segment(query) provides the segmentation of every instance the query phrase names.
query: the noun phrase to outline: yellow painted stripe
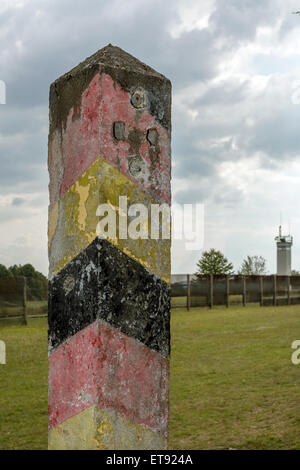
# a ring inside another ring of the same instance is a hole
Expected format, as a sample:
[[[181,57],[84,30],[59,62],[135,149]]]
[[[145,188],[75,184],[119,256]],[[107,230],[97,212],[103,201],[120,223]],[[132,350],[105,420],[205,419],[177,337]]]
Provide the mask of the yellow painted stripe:
[[[97,207],[101,204],[107,203],[114,207],[118,215],[119,196],[127,196],[128,208],[131,204],[142,203],[151,214],[151,204],[158,203],[153,200],[122,174],[103,159],[99,157],[78,180],[61,198],[49,212],[48,236],[49,240],[49,277],[57,273],[64,268],[67,264],[90,244],[97,236],[96,228],[100,218],[96,215]],[[102,234],[111,243],[167,282],[170,280],[170,239],[155,240],[150,238],[151,232],[149,223],[149,239],[133,239],[107,238],[104,233]],[[118,233],[118,216],[117,218],[117,235]]]
[[[167,449],[167,440],[142,426],[132,423],[122,417],[111,409],[102,409],[96,406],[91,407],[67,420],[63,423],[49,430],[49,450],[140,450],[144,449],[157,450]]]

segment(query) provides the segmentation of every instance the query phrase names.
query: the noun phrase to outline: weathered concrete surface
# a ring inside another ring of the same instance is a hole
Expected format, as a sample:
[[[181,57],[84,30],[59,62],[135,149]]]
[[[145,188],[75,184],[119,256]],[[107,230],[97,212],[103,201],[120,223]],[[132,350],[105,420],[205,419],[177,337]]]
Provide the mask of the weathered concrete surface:
[[[54,428],[50,429],[49,438],[49,449],[66,450],[121,450],[166,449],[167,445],[167,440],[144,427],[131,422],[122,417],[114,409],[102,409],[93,405]]]
[[[53,427],[95,404],[103,408],[111,408],[133,423],[141,425],[162,436],[167,437],[168,411],[168,401],[169,361],[157,353],[104,322],[97,321],[79,332],[53,351],[50,357],[49,378],[49,426]]]
[[[154,202],[170,204],[170,181],[171,85],[168,79],[120,49],[109,45],[54,82],[50,89],[49,171],[50,178],[49,239],[50,280],[49,285],[49,402],[50,448],[120,448],[129,449],[142,448],[157,449],[166,447],[168,420],[169,348],[169,324],[170,296],[168,283],[170,271],[170,240],[132,239],[117,235],[106,239],[97,236],[97,208],[102,202],[116,208],[119,196],[126,195],[131,203],[143,203],[148,209]]]
[[[74,184],[99,155],[115,167],[158,201],[170,203],[170,132],[171,84],[167,79],[117,47],[108,46],[53,83],[50,90],[49,168],[50,176],[50,202],[52,206],[61,195]],[[117,139],[114,130],[115,122],[122,122],[124,126],[124,139]],[[155,143],[146,137],[150,129],[155,129],[157,137]],[[144,98],[138,105],[135,100],[138,95]]]
[[[97,238],[49,282],[49,311],[48,315],[49,329],[49,347],[51,351],[67,339],[97,319],[101,319],[118,328],[125,334],[134,338],[165,357],[169,357],[170,335],[170,289],[168,284],[105,240]]]
[[[61,270],[75,257],[91,243],[97,236],[96,228],[100,218],[96,214],[98,205],[108,203],[115,209],[117,225],[116,238],[107,238],[114,245],[167,282],[170,280],[170,239],[151,239],[151,226],[148,222],[148,238],[136,240],[128,238],[123,240],[119,236],[119,196],[127,196],[128,205],[142,203],[148,210],[149,216],[151,212],[151,205],[154,201],[136,185],[102,158],[97,158],[84,174],[65,192],[49,211],[49,231],[48,235],[49,245],[49,278]],[[134,217],[128,217],[129,224]],[[102,232],[103,237],[106,233]]]

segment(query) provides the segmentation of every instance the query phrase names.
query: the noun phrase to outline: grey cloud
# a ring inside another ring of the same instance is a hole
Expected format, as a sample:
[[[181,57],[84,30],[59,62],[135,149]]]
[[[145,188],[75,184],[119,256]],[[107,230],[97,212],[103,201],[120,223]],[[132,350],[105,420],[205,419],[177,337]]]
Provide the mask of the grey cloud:
[[[48,122],[48,107],[46,102],[43,106],[20,107],[13,105],[8,101],[6,105],[0,108],[0,135],[10,136],[22,133],[22,134],[35,133],[43,127],[46,129]],[[43,133],[45,136],[45,131]]]
[[[199,187],[198,189],[194,189],[188,190],[177,191],[174,197],[174,199],[177,203],[182,204],[188,204],[203,203],[209,197],[209,193],[208,189],[203,187]]]
[[[178,178],[187,178],[192,177],[196,174],[199,180],[204,177],[211,176],[215,173],[217,161],[214,161],[207,156],[202,154],[198,151],[193,149],[190,153],[188,147],[185,152],[181,154],[175,156],[176,165],[173,171],[174,176]]]
[[[158,0],[150,2],[134,2],[125,7],[122,1],[90,1],[88,10],[85,2],[58,1],[42,2],[34,0],[17,10],[8,10],[2,18],[8,32],[2,42],[2,48],[6,53],[6,60],[2,68],[3,77],[7,84],[7,105],[1,109],[0,120],[0,134],[11,138],[0,141],[1,170],[0,177],[0,186],[3,193],[11,184],[18,190],[47,190],[48,175],[45,169],[47,158],[48,94],[50,83],[99,48],[110,42],[120,46],[166,75],[173,81],[173,89],[177,89],[194,81],[206,80],[214,76],[222,51],[215,48],[213,35],[209,30],[185,32],[179,39],[174,39],[169,35],[167,28],[170,22],[178,20],[176,5],[172,2],[162,2]],[[202,173],[211,172],[211,166],[203,161]],[[181,174],[190,174],[186,166],[181,169]],[[197,148],[191,148],[189,153],[197,155]],[[194,167],[199,167],[200,160],[196,160]],[[177,153],[184,155],[179,146]],[[191,140],[187,133],[185,141]],[[20,41],[18,49],[16,41]]]
[[[217,205],[230,208],[242,204],[245,198],[242,191],[226,184],[218,175],[214,176],[213,184],[211,183],[212,179],[200,179],[198,186],[195,178],[190,180],[191,189],[178,191],[174,194],[174,200],[180,204],[190,204],[203,203],[213,205]]]
[[[250,82],[246,82],[242,84],[237,84],[232,80],[228,80],[225,82],[223,82],[217,86],[211,87],[205,92],[201,98],[195,100],[195,106],[210,106],[214,104],[221,105],[229,105],[238,104],[247,98],[249,83]]]
[[[295,159],[300,156],[299,145],[299,135],[300,121],[299,106],[291,103],[292,88],[289,80],[278,78],[270,80],[264,91],[253,94],[248,80],[241,84],[236,85],[234,77],[215,89],[208,84],[207,90],[200,99],[194,101],[192,109],[198,112],[198,117],[189,125],[186,121],[184,126],[180,126],[180,116],[176,116],[174,145],[176,166],[174,172],[175,176],[179,178],[192,178],[196,173],[200,180],[208,175],[213,179],[219,163],[223,161],[237,161],[242,158],[250,158],[254,155],[260,154],[260,166],[276,171],[281,162],[291,159]]]
[[[13,192],[17,192],[27,186],[29,191],[40,188],[46,190],[48,177],[46,168],[47,160],[47,124],[48,116],[45,112],[45,108],[37,108],[19,109],[10,105],[6,105],[1,108],[0,121],[0,155],[1,161],[0,184],[0,192],[6,192],[8,187],[14,187]]]
[[[15,197],[14,199],[13,197],[12,204],[14,206],[19,206],[25,203],[26,200],[23,198],[19,197]]]
[[[216,193],[213,198],[213,202],[218,205],[220,204],[223,206],[232,207],[236,207],[243,201],[244,197],[244,195],[242,191],[232,187],[225,186],[224,183],[218,186],[214,192],[215,193]]]
[[[20,141],[19,145],[15,144],[0,146],[1,158],[0,189],[1,192],[7,192],[7,187],[12,187],[14,192],[20,191],[20,189],[25,187],[32,192],[34,190],[42,189],[46,190],[48,182],[48,177],[46,167],[46,160],[47,150],[42,138],[36,137],[35,134],[31,134],[31,139],[24,138],[24,142]]]
[[[48,196],[47,192],[42,192],[44,193],[41,193],[37,196],[32,199],[31,202],[31,207],[42,207],[44,206],[46,208],[48,204]]]
[[[268,115],[253,127],[248,137],[249,141],[248,148],[251,151],[261,151],[266,153],[270,158],[282,160],[293,157],[300,157],[299,138],[300,120],[299,107],[296,105],[290,105],[274,114]]]
[[[279,32],[279,36],[281,40],[287,35],[293,32],[294,30],[299,28],[299,23],[300,19],[298,15],[293,14],[292,12],[299,10],[299,4],[296,6],[295,2],[290,0],[286,0],[285,3],[285,10],[281,25],[280,26]]]
[[[8,63],[3,69],[4,74],[3,79],[7,81],[8,101],[17,106],[34,106],[47,102],[49,85],[56,78],[109,42],[118,45],[166,75],[173,81],[174,86],[190,83],[196,80],[211,78],[215,72],[222,52],[215,48],[213,36],[209,30],[186,32],[178,39],[171,38],[166,29],[171,20],[177,18],[175,3],[156,1],[149,2],[134,2],[126,7],[126,14],[122,15],[118,14],[118,10],[124,10],[124,2],[96,1],[89,2],[89,10],[85,2],[77,3],[66,1],[62,2],[54,1],[41,4],[36,1],[29,2],[22,10],[22,14],[13,12],[13,27],[8,35],[6,45],[10,52]],[[15,44],[17,39],[23,43],[19,51]],[[37,10],[41,11],[40,17],[36,17]]]
[[[15,207],[12,211],[11,205],[10,207],[2,207],[0,210],[0,223],[4,223],[18,219],[24,217],[24,211],[20,210],[22,209],[19,210],[19,207]]]
[[[17,246],[23,247],[28,245],[28,240],[24,237],[20,236],[22,237],[19,237],[14,240],[14,244]]]
[[[185,87],[196,90],[199,83],[206,87],[205,93],[198,99],[187,93],[184,104],[199,115],[191,120],[177,108],[173,108],[173,132],[172,151],[175,164],[172,174],[189,188],[175,193],[175,200],[179,202],[208,201],[224,210],[235,210],[235,206],[244,202],[244,194],[226,185],[218,177],[218,165],[225,160],[237,161],[241,158],[250,158],[257,152],[261,152],[261,166],[277,171],[281,162],[298,157],[299,107],[286,102],[274,109],[272,102],[278,100],[272,84],[260,96],[253,94],[249,80],[241,84],[233,76],[216,86],[212,79],[217,77],[221,63],[236,52],[239,45],[253,42],[258,27],[265,25],[272,27],[282,14],[278,0],[216,0],[216,9],[210,19],[209,28],[184,32],[176,40],[167,32],[170,25],[178,20],[177,2],[156,0],[135,0],[127,3],[122,0],[91,0],[87,2],[53,0],[49,1],[31,0],[24,8],[7,10],[0,18],[1,31],[0,78],[7,83],[7,105],[0,107],[0,193],[5,194],[9,191],[14,194],[38,193],[30,203],[31,207],[46,207],[48,186],[47,161],[48,94],[50,82],[111,41],[172,79],[173,93],[185,93]],[[281,25],[280,38],[285,38],[292,29],[300,26],[300,18],[288,14]],[[24,216],[23,205],[15,205],[0,216],[0,220]],[[264,73],[262,58],[260,64],[255,64]],[[279,65],[270,63],[272,73]],[[253,124],[247,125],[247,119],[251,119]]]
[[[225,160],[236,160],[240,158],[241,154],[237,150],[233,149],[233,141],[231,137],[227,141],[221,142],[217,140],[228,135],[228,129],[224,129],[220,126],[214,125],[212,122],[204,127],[208,130],[206,136],[200,124],[198,128],[188,129],[180,136],[175,137],[174,142],[174,147],[176,151],[173,158],[176,163],[174,170],[174,176],[181,178],[193,178],[196,174],[200,181],[203,177],[209,177],[213,179],[218,167],[219,163]],[[237,132],[237,128],[229,129],[230,133]]]
[[[264,0],[263,2],[260,0],[216,0],[216,9],[210,18],[211,24],[214,28],[217,35],[222,36],[228,41],[241,42],[254,39],[256,32],[258,26],[274,24],[275,20],[279,17],[280,13],[275,4],[274,0]]]

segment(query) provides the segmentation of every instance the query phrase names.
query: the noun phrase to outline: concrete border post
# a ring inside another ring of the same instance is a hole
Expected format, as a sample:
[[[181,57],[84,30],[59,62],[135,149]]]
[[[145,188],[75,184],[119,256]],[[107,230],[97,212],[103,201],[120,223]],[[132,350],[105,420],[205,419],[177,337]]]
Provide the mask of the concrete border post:
[[[144,209],[149,216],[153,207],[170,207],[171,139],[171,84],[168,79],[121,49],[108,45],[55,81],[50,88],[49,168],[50,182],[49,186],[50,198],[48,231],[49,255],[49,449],[163,449],[167,447],[170,337],[170,237],[156,236],[163,231],[158,221],[151,230],[147,225],[148,217],[138,222],[138,209]],[[137,239],[131,235],[138,232]]]

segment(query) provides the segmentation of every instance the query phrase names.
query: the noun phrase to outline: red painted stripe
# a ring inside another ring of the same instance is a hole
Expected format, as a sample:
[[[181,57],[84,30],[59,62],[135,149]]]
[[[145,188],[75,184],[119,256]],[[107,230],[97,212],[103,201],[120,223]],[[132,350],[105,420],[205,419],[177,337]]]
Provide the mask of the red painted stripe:
[[[102,157],[145,191],[160,201],[170,203],[170,150],[169,137],[167,132],[148,111],[136,111],[130,102],[130,94],[123,90],[108,74],[97,74],[82,95],[81,104],[76,110],[71,109],[67,118],[66,129],[62,131],[62,142],[61,149],[64,166],[64,173],[60,187],[60,196],[69,189],[90,166],[98,156]],[[136,149],[131,149],[128,141],[115,141],[112,131],[114,121],[121,121],[126,124],[125,138],[130,130],[138,128],[144,135],[138,149],[140,155],[149,166],[149,172],[151,179],[142,183],[137,182],[130,174],[128,168],[128,157],[136,153]],[[150,160],[150,145],[147,139],[147,129],[156,128],[159,135],[160,154],[158,159]]]
[[[142,425],[155,432],[167,437],[168,411],[169,361],[150,349],[105,323],[97,321],[79,332],[51,353],[49,361],[49,425],[52,427],[61,423],[92,405],[97,404],[103,408],[113,408],[130,421]]]

